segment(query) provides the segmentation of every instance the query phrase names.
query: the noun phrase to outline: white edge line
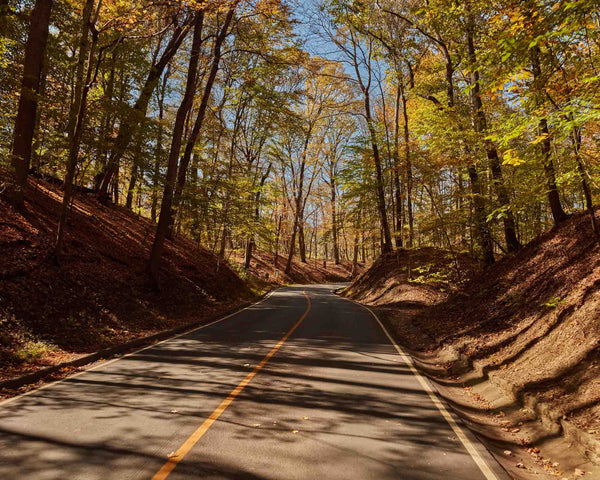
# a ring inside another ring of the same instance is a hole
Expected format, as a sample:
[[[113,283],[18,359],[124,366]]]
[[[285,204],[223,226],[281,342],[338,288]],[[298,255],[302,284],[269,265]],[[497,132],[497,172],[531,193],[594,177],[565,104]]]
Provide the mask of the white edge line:
[[[152,344],[126,354],[120,355],[115,358],[108,360],[99,359],[95,361],[96,365],[61,379],[49,382],[39,387],[13,397],[0,401],[0,409],[6,405],[24,397],[38,392],[41,390],[51,387],[63,382],[77,377],[86,373],[111,364],[130,356],[134,355],[161,344],[192,333],[224,321],[264,302],[274,293],[284,287],[280,287],[270,291],[263,299],[251,304],[228,315],[206,324],[167,338],[158,342]]]
[[[341,297],[367,310],[376,320],[385,334],[419,382],[442,415],[466,449],[487,480],[499,480],[495,473],[491,469],[456,421],[443,404],[431,385],[420,373],[415,366],[411,356],[404,352],[404,351],[393,338],[387,329],[372,309],[362,304],[347,298]]]

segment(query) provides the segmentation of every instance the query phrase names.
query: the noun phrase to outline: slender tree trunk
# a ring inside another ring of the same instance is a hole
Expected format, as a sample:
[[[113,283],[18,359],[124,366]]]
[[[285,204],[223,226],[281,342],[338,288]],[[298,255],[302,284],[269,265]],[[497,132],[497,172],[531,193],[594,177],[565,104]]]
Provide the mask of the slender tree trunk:
[[[514,215],[510,207],[510,198],[503,177],[498,152],[494,144],[488,140],[484,140],[486,152],[496,194],[498,205],[504,210],[502,214],[503,218],[504,233],[508,252],[516,252],[521,246],[516,234]],[[469,75],[470,85],[469,95],[470,96],[472,124],[475,132],[481,135],[485,135],[487,130],[487,120],[483,108],[480,91],[480,82],[479,73],[477,69],[477,57],[474,43],[472,23],[470,21],[467,30],[467,48],[471,67]]]
[[[304,220],[303,215],[300,219],[298,229],[298,243],[299,249],[300,259],[302,263],[307,263],[306,254],[306,246],[304,230]]]
[[[95,48],[97,43],[97,32],[92,24],[87,26],[92,28],[92,43],[90,48],[81,48],[80,52],[84,52],[88,53],[87,66],[87,72],[84,85],[81,94],[81,98],[75,101],[79,107],[71,140],[67,165],[67,170],[63,185],[63,196],[60,216],[58,224],[56,241],[54,252],[56,256],[60,255],[63,243],[69,206],[71,199],[74,179],[77,167],[79,152],[87,107],[87,98],[90,90],[95,79],[95,74],[94,70],[98,65],[94,65]]]
[[[270,173],[271,167],[270,162],[265,174],[261,176],[260,184],[260,188],[256,192],[254,199],[254,219],[258,222],[260,218],[260,202],[261,192],[268,177]],[[247,271],[250,266],[254,244],[255,244],[254,235],[250,235],[247,240],[246,245],[245,260],[244,267]]]
[[[152,94],[157,86],[165,68],[175,55],[190,29],[190,24],[185,24],[175,28],[168,44],[163,52],[159,61],[153,64],[132,110],[123,120],[119,128],[116,140],[104,171],[99,187],[98,195],[101,201],[106,200],[108,189],[115,174],[120,160],[128,147],[139,124],[146,115],[147,110]]]
[[[130,179],[127,191],[125,207],[130,210],[132,210],[133,197],[139,174],[139,171],[141,167],[144,137],[144,121],[137,132],[137,140],[136,138],[134,153],[130,175]]]
[[[575,154],[575,158],[585,200],[586,210],[589,214],[593,232],[598,237],[600,234],[598,226],[596,221],[592,198],[590,187],[586,179],[586,173],[580,153],[581,147],[581,129],[578,127],[574,127],[571,134]]]
[[[159,190],[160,168],[163,157],[163,134],[164,102],[166,94],[166,87],[170,71],[168,69],[163,78],[163,82],[158,97],[158,101],[157,101],[159,109],[158,119],[159,123],[157,131],[156,147],[154,156],[155,160],[152,181],[151,215],[152,223],[156,222],[157,216],[158,196]]]
[[[393,176],[396,214],[395,243],[397,248],[403,247],[403,224],[402,220],[403,214],[403,203],[400,176],[401,167],[399,146],[400,138],[400,120],[399,122],[401,99],[400,79],[398,79],[398,86],[396,90],[395,112],[394,135],[394,169]]]
[[[28,39],[25,48],[24,67],[17,113],[13,134],[13,142],[11,162],[12,176],[9,194],[13,205],[20,209],[24,209],[24,195],[30,163],[40,85],[40,81],[49,30],[50,16],[54,0],[37,0],[31,16]]]
[[[158,284],[158,274],[164,243],[172,216],[171,208],[173,199],[173,194],[177,172],[177,166],[182,140],[182,136],[186,118],[192,105],[195,90],[202,35],[204,16],[204,11],[202,10],[195,14],[193,39],[188,68],[185,93],[177,112],[173,130],[171,146],[167,164],[167,170],[160,213],[156,232],[149,260],[148,271],[153,282]]]
[[[383,236],[382,249],[384,253],[392,250],[392,246],[390,230],[387,217],[383,176],[379,151],[375,130],[371,116],[370,101],[369,95],[367,90],[364,91],[364,103],[373,156],[375,167],[376,177],[377,200]]]
[[[372,150],[376,176],[377,202],[382,231],[382,252],[387,252],[392,250],[392,246],[391,235],[387,215],[385,199],[385,190],[382,167],[376,132],[372,117],[370,98],[371,73],[370,52],[366,68],[368,77],[367,82],[363,82],[363,78],[359,64],[356,49],[356,38],[352,35],[354,53],[353,58],[353,65],[363,96],[363,104]]]
[[[291,233],[290,239],[288,256],[285,269],[285,273],[288,275],[291,273],[292,261],[295,249],[296,237],[297,232],[298,228],[298,210],[294,216],[294,220]]]
[[[353,255],[352,266],[351,277],[353,278],[357,275],[358,267],[359,244],[359,231],[357,227],[355,230],[353,246]]]
[[[279,215],[278,221],[277,232],[276,230],[275,242],[274,257],[273,264],[276,269],[278,265],[279,249],[279,244],[281,232],[282,222],[282,215]]]
[[[297,232],[300,226],[300,221],[302,216],[303,202],[304,178],[309,145],[312,129],[310,129],[306,136],[304,143],[300,168],[298,175],[298,187],[295,193],[295,205],[294,218],[291,235],[289,251],[285,269],[285,273],[289,275],[291,271],[292,260],[294,255]]]
[[[197,116],[194,123],[192,130],[187,140],[185,149],[181,159],[177,175],[177,181],[173,196],[173,211],[169,220],[170,229],[172,229],[173,221],[181,202],[181,198],[186,179],[187,170],[197,139],[203,124],[212,90],[220,65],[222,45],[228,33],[229,29],[235,10],[235,6],[228,11],[223,25],[215,41],[211,68],[204,89]]]
[[[555,225],[559,224],[568,218],[562,206],[556,182],[556,175],[551,153],[551,138],[549,132],[547,119],[544,117],[539,120],[539,130],[543,138],[540,144],[543,166],[546,178],[548,199]],[[538,44],[530,49],[533,74],[533,85],[537,99],[538,108],[543,102],[543,82],[542,73],[539,56],[540,56],[540,48]]]
[[[82,98],[82,93],[85,81],[85,67],[88,56],[90,28],[90,22],[95,0],[85,0],[82,17],[79,41],[79,48],[78,59],[75,70],[75,85],[73,93],[73,99],[69,113],[67,128],[67,134],[71,145],[80,109],[80,105]]]
[[[407,244],[408,248],[412,248],[414,241],[414,225],[412,201],[412,185],[413,181],[412,176],[412,167],[410,151],[407,101],[406,94],[402,85],[401,88],[402,105],[403,117],[404,142],[405,154],[406,182],[406,209],[408,218],[409,230],[409,234]]]
[[[106,104],[100,131],[99,146],[97,152],[96,164],[103,168],[106,166],[109,149],[109,139],[112,134],[112,131],[114,127],[114,113],[109,106],[113,99],[115,80],[115,65],[117,57],[116,53],[113,53],[111,61],[111,67],[107,83],[104,89],[105,93],[103,100]],[[94,178],[94,186],[95,190],[98,190],[102,177],[102,173],[98,171]]]
[[[473,197],[474,219],[475,227],[477,234],[477,238],[481,252],[483,261],[486,265],[490,265],[494,263],[493,244],[488,225],[486,221],[484,198],[482,194],[482,190],[476,166],[473,164],[468,167],[468,174],[470,179],[471,191]]]
[[[0,38],[5,37],[8,29],[8,22],[7,18],[11,13],[10,5],[8,0],[0,0]]]
[[[336,183],[334,174],[331,172],[330,186],[331,192],[330,203],[332,222],[333,255],[334,258],[334,262],[337,266],[340,262],[339,248],[338,229],[337,221],[336,202]]]

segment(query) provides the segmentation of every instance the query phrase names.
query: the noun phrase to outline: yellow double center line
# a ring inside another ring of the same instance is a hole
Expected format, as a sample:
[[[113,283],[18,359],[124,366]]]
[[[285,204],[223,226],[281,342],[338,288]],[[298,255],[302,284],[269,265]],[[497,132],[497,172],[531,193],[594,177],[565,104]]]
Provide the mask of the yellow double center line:
[[[304,290],[303,293],[308,302],[306,310],[299,319],[285,335],[268,353],[263,359],[231,392],[211,414],[174,453],[156,474],[152,478],[152,480],[165,480],[177,465],[189,452],[194,446],[205,434],[234,400],[266,364],[269,360],[281,347],[307,316],[311,308],[311,302],[309,297]]]

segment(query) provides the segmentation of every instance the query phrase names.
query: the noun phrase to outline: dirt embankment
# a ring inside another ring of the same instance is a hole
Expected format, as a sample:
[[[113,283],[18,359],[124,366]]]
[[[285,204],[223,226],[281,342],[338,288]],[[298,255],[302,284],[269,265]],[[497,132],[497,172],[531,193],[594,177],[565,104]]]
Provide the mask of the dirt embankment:
[[[148,287],[145,269],[155,227],[152,222],[114,205],[102,206],[90,194],[77,194],[70,216],[64,251],[57,263],[50,254],[53,246],[61,196],[57,186],[41,181],[31,181],[26,213],[22,216],[0,199],[0,381],[107,347],[191,322],[213,317],[256,297],[231,268],[222,264],[218,270],[216,256],[183,238],[168,241],[160,276],[160,292]]]
[[[463,388],[474,403],[491,414],[503,416],[496,422],[513,438],[497,435],[497,440],[522,445],[534,460],[533,467],[525,466],[523,471],[532,471],[537,465],[541,473],[557,475],[562,467],[547,465],[534,444],[536,439],[547,439],[566,434],[568,445],[565,451],[573,451],[575,446],[597,464],[600,460],[600,270],[600,246],[592,234],[588,216],[574,216],[563,225],[541,236],[520,251],[475,275],[460,288],[449,290],[436,284],[416,285],[403,276],[401,264],[406,264],[408,252],[400,252],[399,261],[390,256],[380,260],[348,289],[347,293],[356,300],[375,306],[400,341],[420,357],[422,366],[435,376],[444,376]],[[488,383],[503,393],[503,409],[493,405]],[[539,423],[543,421],[545,434],[527,434],[527,422]],[[429,251],[422,261],[432,265],[435,252]],[[506,417],[508,410],[521,411],[514,421]]]
[[[348,282],[352,280],[353,269],[351,261],[342,260],[337,266],[332,260],[314,259],[309,258],[306,263],[301,262],[296,256],[292,262],[290,275],[284,273],[288,254],[280,253],[275,266],[274,255],[268,252],[254,252],[250,264],[248,274],[251,278],[251,283],[259,288],[269,285],[274,286],[289,284],[316,284]],[[244,259],[241,251],[237,255],[233,255],[229,258],[229,262],[234,265],[243,277],[247,274],[243,271]],[[364,264],[358,264],[356,269],[355,276],[366,270]]]

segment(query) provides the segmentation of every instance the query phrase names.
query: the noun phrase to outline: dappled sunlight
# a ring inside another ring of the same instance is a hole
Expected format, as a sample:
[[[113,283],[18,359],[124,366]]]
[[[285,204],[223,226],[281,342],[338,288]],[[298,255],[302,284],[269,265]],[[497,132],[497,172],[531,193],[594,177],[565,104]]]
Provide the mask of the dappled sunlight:
[[[1,442],[19,442],[20,450],[9,453],[11,468],[38,478],[54,478],[59,471],[87,478],[139,478],[136,472],[157,470],[171,452],[200,425],[244,377],[249,374],[306,310],[307,302],[302,293],[305,289],[311,297],[311,310],[291,336],[235,399],[206,435],[177,467],[172,476],[207,475],[211,478],[283,478],[299,467],[309,477],[327,469],[331,478],[342,478],[342,471],[350,467],[355,479],[376,472],[377,478],[431,479],[439,476],[443,465],[444,478],[480,478],[474,463],[404,361],[366,310],[331,294],[337,285],[304,288],[294,287],[279,290],[264,301],[224,321],[146,349],[34,393],[0,407]],[[242,462],[231,452],[254,451]],[[443,457],[452,457],[452,466],[444,465]],[[426,451],[435,451],[435,458],[421,455]],[[265,458],[278,458],[277,463],[265,463]],[[220,438],[227,439],[227,448],[221,448]],[[79,442],[69,440],[76,433]],[[327,465],[320,463],[326,455]]]

